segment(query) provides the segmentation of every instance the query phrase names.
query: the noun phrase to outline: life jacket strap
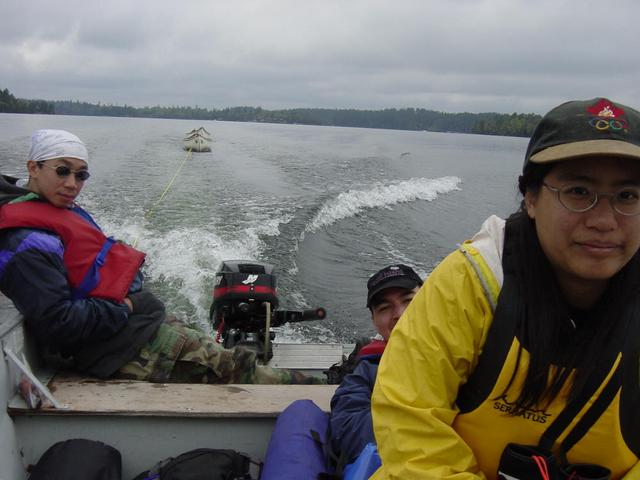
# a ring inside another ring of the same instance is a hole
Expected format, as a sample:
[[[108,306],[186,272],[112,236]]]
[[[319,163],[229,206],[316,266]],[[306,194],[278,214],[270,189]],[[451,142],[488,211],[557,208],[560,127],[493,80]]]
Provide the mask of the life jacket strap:
[[[100,251],[80,284],[71,291],[72,300],[77,300],[87,298],[92,290],[98,285],[100,278],[100,269],[104,264],[108,253],[116,241],[113,237],[107,237]]]

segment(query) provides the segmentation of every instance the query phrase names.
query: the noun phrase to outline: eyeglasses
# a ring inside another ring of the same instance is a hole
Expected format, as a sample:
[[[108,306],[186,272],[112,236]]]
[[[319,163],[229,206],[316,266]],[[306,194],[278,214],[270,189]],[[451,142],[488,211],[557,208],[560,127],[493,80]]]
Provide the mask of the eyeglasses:
[[[40,166],[44,166],[51,169],[55,171],[58,176],[64,178],[68,177],[70,174],[74,174],[76,180],[83,182],[90,178],[90,174],[88,170],[73,170],[65,165],[60,165],[56,167],[53,167],[44,163],[39,163]]]
[[[601,197],[609,197],[610,202],[614,211],[625,216],[631,216],[640,215],[640,188],[636,187],[625,187],[612,193],[599,193],[594,191],[589,187],[579,184],[569,184],[556,188],[546,183],[542,184],[551,191],[556,193],[560,204],[568,210],[573,212],[580,213],[585,212],[595,207]]]

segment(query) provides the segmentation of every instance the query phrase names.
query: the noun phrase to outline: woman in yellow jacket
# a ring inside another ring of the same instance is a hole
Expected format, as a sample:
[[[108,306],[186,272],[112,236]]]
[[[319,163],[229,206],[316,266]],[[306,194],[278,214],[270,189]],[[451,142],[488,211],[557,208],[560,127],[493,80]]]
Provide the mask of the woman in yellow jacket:
[[[567,102],[548,112],[537,127],[528,146],[519,188],[524,197],[520,210],[505,221],[491,216],[477,235],[443,260],[413,300],[393,332],[381,362],[372,399],[374,431],[383,465],[372,479],[528,479],[581,478],[640,479],[640,300],[640,112],[600,97],[592,100]]]

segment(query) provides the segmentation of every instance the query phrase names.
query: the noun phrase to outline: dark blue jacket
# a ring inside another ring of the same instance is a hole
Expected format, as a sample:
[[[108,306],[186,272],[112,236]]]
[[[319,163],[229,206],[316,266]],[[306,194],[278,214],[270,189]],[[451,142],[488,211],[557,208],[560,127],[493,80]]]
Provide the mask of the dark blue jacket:
[[[381,355],[369,355],[361,358],[353,373],[346,376],[336,391],[331,401],[330,434],[331,448],[336,455],[345,455],[346,463],[351,463],[361,452],[367,443],[375,442],[372,425],[371,406],[371,397],[376,378],[379,362]]]
[[[18,310],[24,316],[31,331],[41,343],[46,344],[66,353],[73,353],[77,346],[106,340],[114,336],[127,323],[129,311],[127,305],[96,298],[88,298],[80,300],[71,300],[71,292],[62,258],[65,249],[59,237],[49,232],[22,228],[0,231],[0,290],[11,299]]]

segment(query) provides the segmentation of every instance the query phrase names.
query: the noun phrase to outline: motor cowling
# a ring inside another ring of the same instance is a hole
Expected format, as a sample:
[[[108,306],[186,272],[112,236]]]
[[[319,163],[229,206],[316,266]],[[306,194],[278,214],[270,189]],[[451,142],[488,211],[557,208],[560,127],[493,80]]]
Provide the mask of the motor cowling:
[[[271,304],[271,311],[275,310],[278,306],[276,279],[273,266],[265,263],[239,260],[222,261],[216,273],[216,281],[213,292],[213,301],[210,311],[210,316],[214,329],[218,330],[224,320],[224,329],[238,329],[248,332],[257,331],[264,327],[266,315],[266,303]]]

